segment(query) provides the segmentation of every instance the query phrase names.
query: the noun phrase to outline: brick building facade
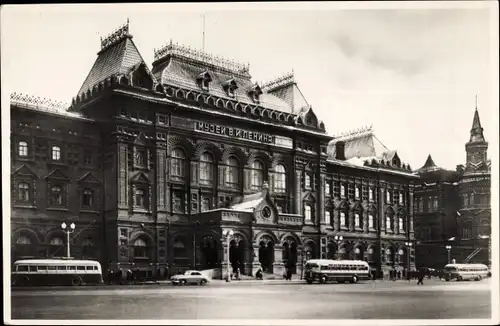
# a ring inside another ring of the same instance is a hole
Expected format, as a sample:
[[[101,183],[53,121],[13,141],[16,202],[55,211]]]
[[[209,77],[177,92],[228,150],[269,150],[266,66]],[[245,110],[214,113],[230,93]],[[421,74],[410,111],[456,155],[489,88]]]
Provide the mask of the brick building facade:
[[[415,187],[415,235],[417,240],[416,255],[417,265],[421,267],[441,268],[453,259],[457,262],[476,262],[491,265],[491,244],[490,240],[491,230],[491,163],[487,156],[488,144],[484,137],[477,108],[476,109],[470,134],[470,141],[465,145],[466,153],[466,165],[457,165],[456,172],[437,167],[430,155],[422,168],[417,171],[420,177],[420,181]]]
[[[394,151],[387,149],[376,137],[370,128],[337,137],[328,136],[322,122],[302,95],[292,74],[262,85],[252,82],[248,66],[231,62],[172,43],[157,51],[151,69],[146,65],[125,25],[103,41],[95,63],[69,108],[20,94],[11,94],[12,188],[12,258],[64,256],[65,237],[59,225],[64,221],[78,225],[71,241],[72,257],[97,259],[107,268],[139,268],[146,275],[153,276],[168,269],[171,273],[188,268],[215,269],[216,273],[223,274],[228,261],[250,276],[260,265],[268,273],[281,274],[286,265],[298,274],[305,259],[317,257],[363,259],[380,273],[414,266],[414,254],[406,243],[413,242],[413,184],[418,178]],[[234,230],[232,239],[224,239],[223,230]]]

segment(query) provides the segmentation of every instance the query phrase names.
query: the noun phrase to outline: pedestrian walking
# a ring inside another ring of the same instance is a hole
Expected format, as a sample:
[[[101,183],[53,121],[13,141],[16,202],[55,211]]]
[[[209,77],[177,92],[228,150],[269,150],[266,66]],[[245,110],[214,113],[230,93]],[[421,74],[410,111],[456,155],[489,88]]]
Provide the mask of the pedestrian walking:
[[[240,270],[238,267],[236,270],[236,278],[237,280],[241,280],[241,275]]]
[[[425,273],[421,272],[423,271],[420,271],[418,276],[418,280],[417,285],[424,285],[423,280],[425,276]]]

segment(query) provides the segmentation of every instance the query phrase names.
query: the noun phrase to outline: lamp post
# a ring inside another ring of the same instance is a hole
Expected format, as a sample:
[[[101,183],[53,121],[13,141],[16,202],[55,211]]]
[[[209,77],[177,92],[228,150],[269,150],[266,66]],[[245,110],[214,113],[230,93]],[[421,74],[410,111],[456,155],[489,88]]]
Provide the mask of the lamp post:
[[[335,235],[334,238],[335,242],[336,240],[337,248],[337,260],[340,260],[340,250],[339,245],[343,239],[343,236],[341,236]]]
[[[61,225],[62,230],[66,233],[67,237],[67,258],[71,258],[70,251],[70,234],[74,232],[75,230],[75,225],[76,224],[72,223],[68,226],[64,221]]]
[[[448,264],[450,264],[451,258],[451,247],[452,249],[451,245],[446,245],[446,247],[445,247],[447,251],[448,257]]]
[[[407,247],[407,277],[409,281],[410,279],[410,262],[411,248],[413,244],[412,243],[408,241],[409,242],[405,242],[405,246]]]
[[[226,282],[230,282],[231,281],[230,274],[230,241],[234,233],[232,229],[225,229],[223,232],[223,237],[227,238],[226,239],[227,251],[227,273]]]

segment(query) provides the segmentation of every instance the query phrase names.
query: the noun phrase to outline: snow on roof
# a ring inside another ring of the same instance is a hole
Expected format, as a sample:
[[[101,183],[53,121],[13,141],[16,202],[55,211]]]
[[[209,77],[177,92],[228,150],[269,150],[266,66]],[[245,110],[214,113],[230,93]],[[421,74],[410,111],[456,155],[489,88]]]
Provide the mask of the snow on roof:
[[[239,210],[243,210],[251,212],[263,199],[262,197],[260,198],[244,202],[231,206],[231,209]]]

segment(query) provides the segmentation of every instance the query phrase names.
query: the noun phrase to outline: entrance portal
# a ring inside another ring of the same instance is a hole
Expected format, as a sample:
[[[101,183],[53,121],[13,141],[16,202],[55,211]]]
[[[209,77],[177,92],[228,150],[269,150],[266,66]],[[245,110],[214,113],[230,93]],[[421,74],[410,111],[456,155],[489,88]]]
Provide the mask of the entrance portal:
[[[201,246],[201,252],[202,258],[201,260],[203,269],[212,269],[216,267],[218,263],[218,253],[217,244],[215,240],[210,236],[208,236],[203,238]]]
[[[297,250],[297,244],[294,240],[289,240],[284,242],[283,247],[283,252],[282,254],[283,258],[283,262],[285,266],[286,269],[290,270],[292,274],[296,274],[296,268],[298,251]]]
[[[273,273],[274,253],[274,244],[272,240],[262,240],[259,244],[259,261],[261,264],[264,273]]]
[[[242,240],[237,241],[233,240],[230,243],[230,247],[229,254],[230,262],[232,267],[233,273],[236,273],[237,269],[239,268],[241,274],[244,275],[245,271],[245,242],[246,241]]]

